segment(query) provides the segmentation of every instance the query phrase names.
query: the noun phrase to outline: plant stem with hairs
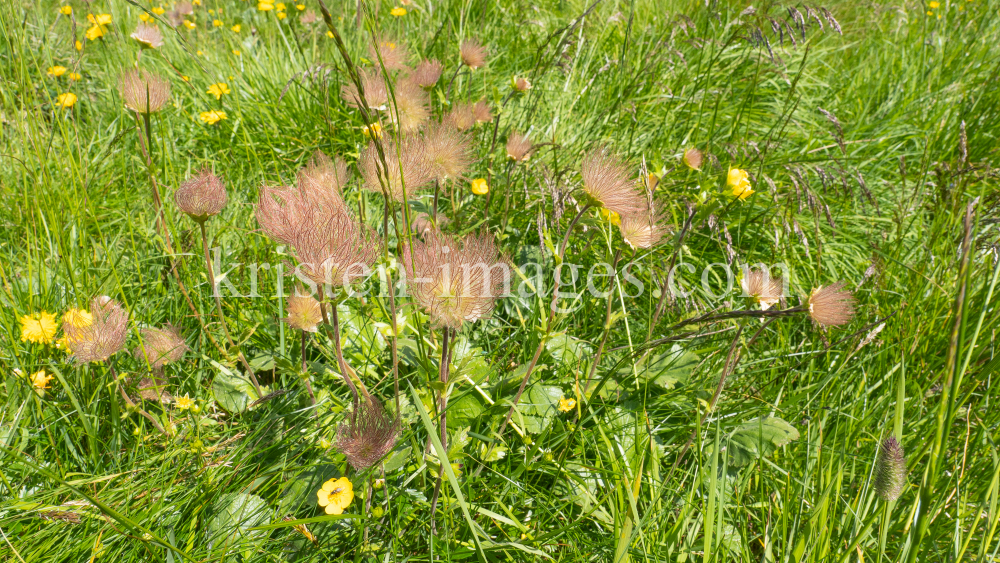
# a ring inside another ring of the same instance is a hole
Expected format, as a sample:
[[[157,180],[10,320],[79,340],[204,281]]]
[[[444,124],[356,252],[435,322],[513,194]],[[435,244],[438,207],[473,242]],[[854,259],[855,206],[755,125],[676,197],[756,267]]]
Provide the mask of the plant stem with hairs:
[[[315,397],[309,378],[307,367],[307,356],[306,352],[307,338],[306,330],[301,330],[301,370],[303,375],[307,390],[310,396],[311,404],[315,405]]]
[[[349,366],[344,358],[341,343],[341,333],[339,319],[339,315],[336,302],[331,298],[330,303],[331,307],[330,322],[332,328],[335,354],[343,379],[348,386],[352,394],[353,399],[354,411],[356,413],[361,400],[358,391],[358,387],[353,380],[352,375],[356,373]],[[371,396],[359,379],[360,389],[366,400],[370,400]]]
[[[610,288],[607,298],[606,313],[604,327],[601,340],[595,357],[588,376],[584,383],[583,390],[580,398],[584,398],[590,382],[592,381],[602,357],[603,353],[611,327],[611,316],[613,299],[612,298],[614,285],[612,280],[609,284]],[[615,252],[612,264],[612,272],[617,273],[617,265],[622,253],[620,249]]]
[[[446,326],[443,330],[441,359],[439,369],[439,379],[441,384],[441,388],[439,392],[439,401],[440,435],[442,446],[447,449],[447,420],[446,416],[447,396],[450,357],[449,340],[450,329]],[[443,465],[439,472],[431,504],[431,526],[432,532],[435,528],[435,517],[436,507],[443,479]],[[443,464],[443,459],[438,459]]]

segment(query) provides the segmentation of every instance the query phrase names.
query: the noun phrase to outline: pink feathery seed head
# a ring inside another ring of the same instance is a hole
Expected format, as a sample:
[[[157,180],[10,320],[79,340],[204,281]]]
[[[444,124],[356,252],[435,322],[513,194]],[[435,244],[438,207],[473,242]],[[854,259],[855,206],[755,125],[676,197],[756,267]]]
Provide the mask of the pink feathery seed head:
[[[533,145],[527,137],[513,130],[508,138],[506,145],[506,150],[508,159],[517,162],[522,162],[527,159],[533,147]]]
[[[173,396],[168,389],[169,385],[167,379],[158,376],[156,372],[150,377],[143,377],[139,382],[136,389],[142,399],[150,401],[158,401],[162,403],[168,403],[173,401]]]
[[[328,156],[321,150],[317,150],[310,158],[301,173],[307,174],[328,190],[342,193],[349,179],[349,170],[346,161],[341,157],[336,155],[332,158]]]
[[[389,116],[392,123],[396,124],[399,130],[404,133],[412,133],[419,129],[430,117],[431,113],[429,107],[430,100],[427,92],[409,78],[399,81],[394,94],[395,105],[389,108]]]
[[[443,121],[459,131],[465,131],[476,125],[476,116],[473,104],[461,103],[456,103]]]
[[[99,298],[92,299],[90,306],[90,312],[93,319],[90,325],[78,328],[67,324],[64,329],[70,351],[74,357],[76,363],[81,364],[106,360],[114,354],[122,350],[127,335],[128,313],[115,301],[109,298]]]
[[[620,231],[625,242],[633,249],[648,249],[660,243],[668,230],[664,223],[663,217],[655,215],[651,210],[640,214],[620,216],[619,225]]]
[[[437,216],[436,221],[428,214],[422,212],[415,214],[411,222],[411,228],[414,234],[424,237],[431,233],[440,232],[442,228],[450,222],[449,218],[439,211]]]
[[[841,281],[827,286],[821,286],[813,290],[808,299],[808,310],[812,319],[822,326],[840,326],[848,324],[854,316],[856,301],[851,292],[844,289],[846,283]]]
[[[287,309],[288,317],[281,319],[294,329],[302,330],[308,332],[317,332],[318,326],[323,321],[321,306],[319,302],[312,295],[306,294],[303,288],[299,287],[292,295],[287,298]]]
[[[380,73],[374,70],[363,69],[358,72],[364,93],[364,99],[370,110],[383,109],[387,106],[389,92],[386,83],[386,78]],[[360,96],[356,85],[349,81],[341,87],[341,96],[348,105],[353,108],[361,108]]]
[[[431,169],[435,180],[442,181],[449,178],[455,180],[463,178],[465,173],[473,161],[473,154],[471,142],[468,136],[452,127],[440,123],[436,123],[428,127],[425,131],[423,140],[425,157]]]
[[[298,262],[298,271],[317,285],[338,287],[351,284],[370,275],[372,266],[381,252],[382,242],[372,229],[352,218],[346,209],[328,217],[316,213],[305,216],[301,219],[290,243],[292,253]]]
[[[162,34],[158,27],[154,24],[145,22],[141,22],[133,32],[130,37],[138,42],[143,46],[150,48],[159,48],[164,44]]]
[[[784,287],[784,279],[779,275],[773,277],[768,270],[760,269],[749,270],[748,268],[744,273],[741,283],[741,287],[745,293],[758,302],[764,310],[779,302],[783,295]]]
[[[488,50],[476,39],[469,38],[462,41],[460,45],[460,56],[462,63],[473,69],[477,69],[485,65],[488,57]]]
[[[134,356],[138,359],[145,359],[151,367],[155,369],[180,360],[189,348],[179,328],[169,324],[161,328],[146,328],[141,331],[142,345],[137,347],[134,351]]]
[[[368,45],[368,51],[373,64],[378,69],[380,58],[382,65],[388,71],[399,71],[407,68],[407,64],[410,54],[406,44],[391,38],[385,37],[378,37],[373,40],[373,43]]]
[[[291,244],[296,231],[300,216],[307,213],[306,203],[301,195],[303,190],[264,185],[261,189],[259,199],[255,207],[255,215],[263,231],[272,239],[283,244]]]
[[[170,98],[171,91],[169,82],[161,77],[143,70],[129,70],[121,75],[119,79],[119,89],[122,95],[125,106],[130,110],[142,114],[155,113],[162,109]]]
[[[263,231],[272,239],[283,244],[292,244],[299,230],[313,228],[330,218],[346,210],[340,191],[333,187],[335,183],[343,181],[346,176],[346,165],[338,159],[328,162],[327,156],[315,157],[298,176],[297,187],[285,187],[263,186],[255,211],[255,215]]]
[[[174,199],[177,206],[194,220],[200,223],[205,221],[209,218],[220,213],[227,203],[227,194],[223,182],[208,169],[205,169],[182,184],[175,193]]]
[[[425,310],[436,325],[458,329],[466,322],[474,322],[490,314],[498,298],[510,292],[511,270],[509,262],[499,251],[491,235],[485,233],[468,235],[461,240],[444,235],[436,231],[425,234],[424,240],[413,243],[412,248],[404,247],[401,252],[411,294],[420,307]]]
[[[647,206],[646,199],[635,187],[635,182],[631,179],[628,167],[621,158],[606,147],[598,147],[585,155],[582,162],[581,171],[584,191],[594,203],[618,214],[623,217],[642,213]]]
[[[362,471],[376,464],[394,448],[400,431],[400,420],[398,414],[390,413],[376,398],[364,398],[355,405],[350,422],[342,424],[338,430],[335,446],[337,450],[344,454],[351,466],[358,471]]]
[[[361,173],[364,188],[370,191],[386,195],[382,185],[384,181],[389,198],[399,203],[414,196],[416,192],[426,187],[433,179],[433,172],[426,159],[424,142],[419,137],[404,136],[399,139],[397,152],[396,137],[386,136],[381,142],[385,158],[385,169],[381,160],[374,139],[362,153],[358,166]]]
[[[472,111],[474,118],[477,123],[484,123],[492,121],[494,117],[492,111],[492,110],[485,100],[480,100],[475,103],[472,108]]]
[[[443,66],[439,61],[431,59],[422,61],[415,68],[408,78],[414,83],[425,89],[433,88],[437,83],[442,73]]]

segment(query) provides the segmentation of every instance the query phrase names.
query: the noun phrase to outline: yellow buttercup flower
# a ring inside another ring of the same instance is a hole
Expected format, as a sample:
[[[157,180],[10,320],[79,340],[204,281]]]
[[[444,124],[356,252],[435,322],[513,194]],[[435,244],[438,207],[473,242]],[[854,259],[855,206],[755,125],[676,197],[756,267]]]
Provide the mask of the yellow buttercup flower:
[[[213,27],[221,27],[224,25],[222,21],[218,19],[214,19],[213,22]]]
[[[576,400],[572,398],[566,398],[564,397],[559,400],[558,410],[562,412],[569,412],[573,410],[576,406]]]
[[[55,315],[44,311],[41,311],[21,316],[20,320],[21,328],[21,341],[45,344],[51,343],[57,330],[57,326],[55,320]]]
[[[471,190],[473,194],[480,195],[486,195],[489,191],[489,187],[486,180],[483,178],[478,178],[471,181]]]
[[[68,76],[69,79],[73,81],[78,81],[82,79],[82,75],[74,72],[75,73],[70,73]]]
[[[190,81],[190,77],[186,75],[181,75],[181,79],[186,82],[188,82]]]
[[[328,30],[326,33],[326,35],[330,38],[334,38],[334,33],[333,35],[332,31]]]
[[[376,123],[369,126],[365,126],[362,130],[365,137],[377,139],[382,137],[382,129],[380,125]]]
[[[231,30],[236,33],[240,33],[241,29],[241,25],[240,24],[236,24],[231,27]]]
[[[233,55],[237,56],[241,56],[241,51],[234,49],[232,52]]]
[[[193,22],[189,20],[185,20],[184,19],[183,24],[187,29],[192,30],[196,28],[198,26]]]
[[[256,8],[260,11],[270,11],[274,9],[274,5],[272,3],[268,2],[259,2]]]
[[[739,168],[730,168],[727,177],[727,185],[731,190],[731,195],[741,200],[745,200],[754,193],[752,186],[749,180],[749,175],[747,171]]]
[[[72,14],[72,7],[68,5],[64,5],[59,8],[59,12],[64,15],[68,15],[67,16]]]
[[[85,35],[86,39],[92,41],[102,37],[105,33],[103,27],[95,24],[86,31]]]
[[[224,111],[212,110],[211,111],[201,112],[199,116],[202,121],[209,125],[217,124],[219,121],[227,119],[226,113]]]
[[[161,15],[165,13],[165,9],[161,7],[155,7],[151,9],[154,14]]]
[[[286,5],[284,3],[280,3],[280,2],[276,4],[275,7],[278,11],[283,11],[286,9]]]
[[[76,42],[75,40],[75,49],[78,51],[82,51],[83,45],[81,41],[77,40]]]
[[[285,12],[278,12],[277,14],[277,18],[280,20],[282,20],[286,18],[287,17]]]
[[[55,77],[59,77],[66,73],[68,70],[67,68],[62,66],[57,65],[47,68],[47,75]]]
[[[175,407],[180,410],[187,410],[194,405],[195,401],[188,396],[186,393],[183,397],[175,397]]]
[[[64,93],[57,96],[56,102],[59,107],[66,109],[72,108],[77,101],[77,96],[72,93]]]
[[[100,14],[96,16],[92,14],[88,14],[87,18],[90,23],[97,25],[110,25],[113,20],[111,14]]]
[[[617,226],[621,224],[620,215],[616,212],[607,209],[602,207],[599,211],[602,218]]]
[[[936,9],[940,7],[940,3],[936,1],[933,1],[929,2],[929,7],[932,9]]]
[[[331,479],[324,483],[322,487],[317,493],[318,502],[321,507],[324,507],[326,514],[335,515],[342,514],[345,509],[350,505],[354,498],[353,487],[351,481],[344,477],[335,480]]]
[[[296,4],[296,6],[295,6],[297,10],[301,11],[305,10],[306,6],[303,4]]]
[[[223,83],[218,83],[209,86],[207,93],[214,95],[219,101],[223,95],[230,93],[230,89],[227,84]]]
[[[204,55],[203,51],[199,50],[197,50],[196,53],[197,56],[202,56]]]
[[[139,19],[143,22],[147,22],[148,23],[153,21],[153,18],[148,13],[144,12],[139,15]]]
[[[393,8],[390,12],[391,15],[397,17],[401,17],[406,15],[408,11],[404,8],[398,6]]]

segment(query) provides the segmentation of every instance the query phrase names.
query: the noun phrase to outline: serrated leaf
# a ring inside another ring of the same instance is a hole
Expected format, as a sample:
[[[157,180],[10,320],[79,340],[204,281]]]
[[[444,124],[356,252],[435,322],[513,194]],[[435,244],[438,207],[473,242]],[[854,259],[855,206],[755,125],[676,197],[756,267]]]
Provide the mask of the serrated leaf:
[[[475,394],[470,393],[464,395],[453,401],[449,401],[447,408],[447,423],[449,427],[458,428],[469,425],[484,411],[482,403]]]
[[[404,448],[396,451],[384,462],[384,469],[387,474],[402,468],[406,464],[410,457],[412,450],[410,446]]]

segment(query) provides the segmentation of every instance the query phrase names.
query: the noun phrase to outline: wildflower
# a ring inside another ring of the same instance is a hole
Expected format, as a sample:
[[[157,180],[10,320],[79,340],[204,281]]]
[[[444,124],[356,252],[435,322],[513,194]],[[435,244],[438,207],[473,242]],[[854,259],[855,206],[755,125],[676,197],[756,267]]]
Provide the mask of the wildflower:
[[[433,179],[440,181],[450,178],[455,179],[461,178],[473,160],[472,149],[469,137],[450,127],[437,123],[428,127],[424,134],[423,143],[425,160],[429,166]]]
[[[493,115],[491,109],[484,99],[475,103],[472,108],[472,112],[475,120],[478,123],[485,123],[493,120]]]
[[[727,177],[727,186],[732,190],[731,195],[741,200],[746,200],[751,194],[755,193],[749,180],[749,175],[746,170],[735,168],[730,168]]]
[[[228,199],[225,187],[221,180],[208,169],[204,169],[199,173],[183,183],[175,192],[174,199],[178,208],[198,223],[202,223],[211,217],[219,214],[226,204]]]
[[[940,3],[937,1],[933,1],[929,2],[929,7],[932,9],[936,9],[940,7]]]
[[[179,329],[171,324],[167,324],[162,328],[146,328],[141,333],[143,344],[135,349],[134,356],[138,359],[145,359],[153,369],[159,368],[165,365],[179,361],[189,348]]]
[[[276,4],[275,7],[278,11],[282,11],[286,10],[286,6],[284,3],[280,3],[280,2]]]
[[[599,147],[585,155],[581,167],[584,193],[591,199],[590,204],[606,208],[623,216],[631,215],[642,212],[646,205],[645,199],[635,188],[629,177],[626,165],[618,156],[605,147]]]
[[[217,100],[221,100],[221,96],[232,93],[227,84],[223,83],[217,83],[209,86],[207,92],[208,93],[216,97]]]
[[[368,51],[372,60],[378,62],[388,71],[397,71],[407,68],[406,64],[409,57],[409,51],[406,44],[387,39],[380,39],[368,45]]]
[[[45,370],[40,370],[30,376],[31,383],[34,388],[38,390],[43,390],[48,388],[48,384],[54,376],[46,374]]]
[[[360,70],[359,75],[364,94],[365,104],[371,109],[384,109],[388,100],[388,90],[385,82],[385,78],[373,70]],[[360,96],[356,86],[352,83],[346,83],[341,90],[341,96],[350,107],[356,108],[361,107]]]
[[[398,6],[393,8],[390,12],[391,15],[395,17],[401,17],[406,15],[408,11],[404,8]]]
[[[489,186],[484,178],[478,178],[471,181],[471,190],[473,194],[480,195],[486,195],[489,191]]]
[[[197,50],[196,53],[197,56],[204,56],[204,55],[203,51],[199,50]]]
[[[171,91],[169,83],[166,79],[146,71],[130,70],[122,75],[119,80],[119,86],[125,106],[130,110],[140,114],[148,114],[160,111],[169,100]]]
[[[330,39],[334,38],[334,33],[333,35],[332,31],[328,30],[326,33],[327,37],[332,38]]]
[[[224,25],[222,21],[218,19],[214,19],[212,23],[213,25],[213,27],[221,27]]]
[[[140,22],[144,22],[151,23],[154,21],[152,17],[148,13],[144,12],[139,15]]]
[[[93,323],[93,315],[88,311],[75,308],[71,308],[66,311],[62,317],[62,323],[65,331],[65,326],[71,326],[75,328],[83,328],[89,326]]]
[[[471,234],[459,240],[432,231],[424,239],[403,250],[403,263],[409,280],[412,280],[411,293],[415,301],[427,312],[434,324],[457,329],[466,321],[473,322],[490,314],[497,298],[505,293],[504,288],[509,289],[510,269],[491,236],[487,234]]]
[[[906,483],[907,476],[905,455],[901,446],[893,435],[881,442],[876,462],[874,486],[879,497],[888,502],[897,500],[902,493]]]
[[[576,400],[572,398],[566,398],[564,397],[559,399],[558,410],[562,412],[569,412],[573,410],[576,406]]]
[[[485,65],[488,55],[488,51],[477,39],[464,39],[460,45],[460,56],[461,62],[472,69],[477,69]]]
[[[263,1],[258,3],[257,8],[260,11],[266,12],[274,9],[274,5],[272,3],[268,2],[263,2]]]
[[[161,15],[165,13],[165,9],[161,7],[158,6],[151,9],[154,14]]]
[[[113,20],[111,14],[100,14],[96,16],[92,14],[88,14],[87,19],[92,24],[105,26],[111,24]]]
[[[145,48],[160,48],[163,44],[163,36],[159,29],[156,25],[148,23],[140,23],[139,25],[131,35],[131,38],[137,41]]]
[[[525,136],[513,130],[509,136],[506,145],[507,158],[514,162],[522,162],[528,159],[533,146],[530,140]]]
[[[51,343],[57,330],[57,326],[55,320],[55,315],[45,311],[41,311],[21,316],[20,320],[21,328],[21,341],[45,344]]]
[[[783,294],[784,286],[784,282],[781,276],[771,277],[767,270],[746,270],[744,275],[740,281],[740,284],[745,294],[756,300],[762,310],[766,310],[775,304],[779,302]]]
[[[599,211],[601,217],[612,224],[617,226],[621,226],[621,218],[619,214],[615,212],[602,207]]]
[[[322,487],[317,493],[318,501],[319,505],[325,509],[326,514],[333,515],[340,515],[350,505],[353,500],[354,496],[352,483],[345,476],[335,480],[331,479],[324,483]]]
[[[654,214],[651,209],[642,213],[625,215],[620,217],[618,226],[625,242],[633,249],[648,249],[659,243],[667,230],[662,224],[662,219]]]
[[[419,63],[407,79],[423,88],[428,89],[432,88],[438,81],[442,73],[442,64],[436,60],[424,60]]]
[[[389,108],[389,118],[399,131],[406,133],[415,132],[430,118],[429,99],[428,93],[411,79],[407,78],[398,82],[395,93],[395,104]]]
[[[110,356],[118,352],[123,348],[127,334],[128,314],[118,303],[108,297],[100,297],[92,300],[90,306],[90,313],[92,317],[92,323],[84,327],[64,326],[68,347],[78,364],[108,360]]]
[[[175,407],[180,410],[188,410],[194,405],[195,401],[186,394],[182,397],[177,397],[175,400]]]
[[[303,4],[296,4],[295,6],[298,11],[304,11],[306,8],[307,7]]]
[[[77,96],[72,93],[64,93],[57,96],[56,103],[59,107],[64,109],[68,109],[73,107],[77,101]]]
[[[292,295],[288,297],[287,304],[288,317],[281,319],[294,329],[302,330],[308,332],[317,332],[318,326],[322,320],[322,315],[320,303],[310,295],[303,295],[300,288]]]
[[[68,5],[64,5],[59,8],[59,12],[64,15],[68,16],[72,14],[72,7]]]
[[[522,93],[527,91],[531,89],[532,85],[530,81],[523,77],[518,77],[514,76],[512,80],[511,85],[515,90]]]
[[[452,109],[444,119],[444,122],[450,125],[459,131],[464,131],[473,127],[476,123],[476,116],[473,104],[459,103],[454,105]]]
[[[81,41],[77,40],[74,45],[75,49],[78,51],[82,51],[83,45]]]
[[[185,27],[189,30],[194,30],[197,26],[198,25],[189,20],[185,19],[183,22],[184,27]]]
[[[813,290],[808,299],[808,311],[813,320],[822,326],[840,326],[849,323],[855,312],[855,299],[850,291],[844,290],[845,282],[838,282],[828,286],[821,286]]]
[[[426,160],[425,147],[419,138],[411,137],[403,137],[399,144],[399,153],[393,148],[391,157],[386,160],[387,170],[383,171],[389,198],[401,203],[414,195],[416,191],[428,185],[434,177],[432,168]],[[370,143],[362,153],[358,165],[363,181],[364,188],[377,193],[384,193],[379,178],[381,164],[374,143]],[[383,141],[385,147],[396,147],[395,139],[390,138]]]
[[[382,128],[380,124],[377,123],[366,126],[363,126],[362,130],[363,134],[366,138],[373,139],[380,139],[382,136]]]
[[[237,56],[241,56],[241,51],[236,49],[232,50],[233,55],[239,57]]]
[[[86,31],[85,36],[88,41],[93,41],[103,36],[105,32],[103,27],[99,25],[93,25]]]
[[[278,11],[276,15],[279,20],[282,20],[286,18],[287,16],[285,12],[281,11]]]
[[[219,121],[227,119],[226,113],[223,111],[213,110],[208,111],[199,113],[199,118],[204,122],[209,125],[213,125],[219,122]]]
[[[181,79],[186,82],[190,82],[190,77],[186,75],[181,75]]]
[[[333,208],[340,208],[343,204],[342,198],[339,197],[347,183],[349,174],[346,162],[341,157],[336,156],[332,159],[321,151],[316,151],[310,158],[307,164],[298,174],[297,181],[300,188],[307,191],[316,190],[316,196],[323,200],[325,196],[336,195],[335,200],[329,200]]]
[[[683,154],[682,160],[685,165],[694,170],[700,170],[703,162],[703,154],[697,149],[692,147],[685,150]]]
[[[229,29],[235,33],[240,33],[241,29],[241,25],[239,24],[235,24]]]
[[[59,77],[66,73],[69,70],[65,67],[56,65],[48,68],[47,71],[47,75],[55,77]]]
[[[345,455],[348,461],[356,470],[361,471],[373,466],[394,448],[399,433],[400,423],[399,417],[391,414],[387,410],[377,399],[369,397],[359,404],[356,404],[349,423],[343,424],[339,427],[335,444],[336,449]]]

